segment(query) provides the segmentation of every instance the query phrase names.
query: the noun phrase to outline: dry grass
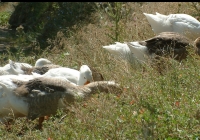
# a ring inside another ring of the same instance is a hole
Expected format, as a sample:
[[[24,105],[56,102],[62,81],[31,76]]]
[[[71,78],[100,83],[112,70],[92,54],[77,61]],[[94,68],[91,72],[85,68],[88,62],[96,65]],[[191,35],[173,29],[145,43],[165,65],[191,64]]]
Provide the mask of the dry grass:
[[[199,70],[200,66],[199,57],[193,54],[193,49],[191,49],[189,58],[185,61],[181,65],[175,61],[169,60],[164,74],[160,75],[156,70],[148,66],[144,66],[145,70],[141,67],[132,66],[128,63],[114,57],[102,48],[102,46],[114,43],[106,34],[111,32],[107,27],[112,26],[112,22],[106,16],[102,19],[98,18],[98,13],[93,15],[96,21],[96,24],[89,24],[83,27],[73,27],[80,30],[67,39],[62,32],[59,32],[55,40],[51,40],[51,46],[55,47],[49,52],[44,52],[40,57],[44,57],[49,59],[56,64],[78,69],[81,65],[85,64],[97,68],[103,75],[106,80],[114,80],[124,88],[124,92],[119,95],[105,94],[94,95],[89,101],[79,102],[68,108],[67,116],[60,122],[61,117],[67,113],[59,111],[57,115],[44,123],[44,129],[42,132],[32,129],[35,122],[27,124],[27,129],[22,137],[17,137],[16,135],[24,119],[17,119],[11,132],[6,132],[2,125],[0,132],[1,139],[62,139],[198,139],[200,134],[199,127],[199,118],[195,116],[200,106],[199,102],[200,98],[199,89],[199,76],[200,78]],[[143,40],[155,35],[149,25],[145,17],[142,12],[153,13],[158,12],[163,14],[178,13],[192,14],[193,11],[188,3],[155,3],[128,3],[132,10],[124,29],[125,33],[123,37],[125,41]],[[29,58],[21,58],[21,61],[33,64],[36,58],[27,57]]]
[[[7,3],[4,3],[6,4],[1,3],[0,8],[0,12],[12,12],[14,10],[14,6],[15,6],[19,3],[17,2],[11,2]]]

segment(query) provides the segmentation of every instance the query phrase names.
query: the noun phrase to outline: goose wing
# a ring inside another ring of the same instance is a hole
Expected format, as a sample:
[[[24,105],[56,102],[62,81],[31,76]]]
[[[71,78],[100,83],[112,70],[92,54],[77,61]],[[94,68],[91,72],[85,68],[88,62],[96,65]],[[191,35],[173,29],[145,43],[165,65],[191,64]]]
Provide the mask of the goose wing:
[[[187,38],[186,37],[174,32],[163,32],[159,34],[159,35],[144,41],[144,42],[140,42],[140,43],[144,43],[145,42],[146,47],[150,50],[150,51],[155,53],[154,51],[158,49],[165,49],[170,47],[171,48],[177,48],[175,49],[181,48],[185,48],[188,44],[189,46],[189,39]]]
[[[177,56],[183,55],[187,55],[186,45],[187,47],[189,44],[189,39],[186,37],[174,32],[163,32],[159,34],[159,35],[144,41],[143,44],[145,41],[146,47],[147,47],[150,54],[155,53],[153,54],[159,55],[163,55],[168,54],[173,52],[175,56],[176,55],[179,55]]]
[[[15,93],[18,94],[19,94],[19,96],[25,97],[27,98],[28,106],[28,119],[32,119],[33,120],[37,118],[38,117],[40,117],[48,115],[55,114],[59,104],[59,100],[64,97],[64,94],[69,92],[67,88],[73,87],[70,83],[66,81],[59,78],[36,78],[32,80],[30,80],[27,82],[22,82],[21,80],[21,85],[17,88],[15,89]],[[71,95],[70,93],[66,95],[70,101],[70,98],[73,102],[73,95]],[[17,82],[19,81],[14,81]]]

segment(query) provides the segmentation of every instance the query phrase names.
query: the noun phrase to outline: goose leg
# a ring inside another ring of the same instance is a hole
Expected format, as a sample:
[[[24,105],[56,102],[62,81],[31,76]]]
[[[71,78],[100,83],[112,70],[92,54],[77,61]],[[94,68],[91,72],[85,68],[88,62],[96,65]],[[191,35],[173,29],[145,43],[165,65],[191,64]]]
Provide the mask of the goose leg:
[[[45,119],[45,116],[41,117],[39,117],[38,125],[37,128],[41,130],[42,128],[42,124]]]

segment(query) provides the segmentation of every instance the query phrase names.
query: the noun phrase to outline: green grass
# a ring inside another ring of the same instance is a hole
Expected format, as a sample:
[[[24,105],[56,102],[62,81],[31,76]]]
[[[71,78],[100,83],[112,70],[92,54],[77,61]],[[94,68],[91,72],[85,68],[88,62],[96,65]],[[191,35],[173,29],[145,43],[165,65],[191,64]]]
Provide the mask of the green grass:
[[[11,15],[11,12],[0,12],[0,25],[3,26],[8,26],[8,21]]]
[[[112,21],[109,21],[106,16],[102,19],[98,19],[98,14],[94,14],[98,22],[95,24],[90,24],[80,28],[76,34],[72,33],[70,37],[67,37],[60,31],[54,39],[49,39],[49,45],[53,46],[53,49],[44,51],[38,56],[31,55],[26,57],[10,56],[10,59],[29,63],[33,65],[38,58],[44,57],[59,65],[78,69],[83,63],[95,67],[100,71],[106,80],[114,80],[119,83],[124,90],[118,95],[101,93],[92,96],[89,100],[78,102],[71,106],[67,106],[68,111],[59,110],[56,116],[51,116],[49,120],[44,122],[43,131],[33,129],[37,122],[36,120],[25,124],[26,128],[23,136],[16,136],[23,124],[26,118],[18,118],[12,126],[11,132],[7,132],[2,124],[0,127],[0,139],[47,139],[59,140],[68,139],[73,140],[82,139],[86,140],[101,139],[117,140],[132,139],[164,139],[168,140],[177,139],[200,139],[200,118],[197,114],[200,106],[199,99],[200,101],[200,57],[195,55],[192,48],[189,50],[190,54],[187,59],[180,64],[170,59],[166,59],[165,69],[160,75],[155,68],[148,65],[141,67],[137,67],[121,60],[115,58],[109,53],[101,48],[102,46],[114,43],[106,34],[113,33],[106,27],[112,25]],[[177,13],[177,7],[179,7],[179,12],[191,14],[191,8],[188,3],[129,3],[133,10],[123,30],[127,33],[123,35],[124,41],[142,40],[154,36],[154,35],[147,21],[142,13],[144,12],[151,13],[159,12],[164,14]],[[1,59],[2,66],[8,62]]]

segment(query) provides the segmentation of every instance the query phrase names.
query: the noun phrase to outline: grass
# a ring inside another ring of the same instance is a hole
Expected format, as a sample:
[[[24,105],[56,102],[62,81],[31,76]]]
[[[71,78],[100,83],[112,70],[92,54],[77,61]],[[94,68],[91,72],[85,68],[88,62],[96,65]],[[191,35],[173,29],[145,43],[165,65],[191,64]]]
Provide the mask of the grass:
[[[8,21],[10,17],[13,10],[14,10],[14,6],[17,5],[17,2],[12,2],[8,3],[4,2],[1,2],[0,5],[0,26],[8,26]]]
[[[17,119],[13,125],[11,132],[6,132],[3,125],[0,126],[0,139],[46,139],[50,140],[75,139],[114,139],[118,140],[129,139],[164,139],[168,140],[177,139],[200,139],[200,133],[199,129],[200,123],[200,118],[198,115],[200,95],[200,71],[200,57],[195,55],[192,48],[189,50],[190,54],[187,60],[183,61],[181,65],[178,62],[168,59],[165,70],[162,76],[153,68],[147,65],[142,68],[133,66],[128,63],[114,57],[101,47],[115,42],[105,34],[111,34],[107,27],[112,27],[112,20],[111,22],[105,14],[103,19],[99,18],[98,14],[93,15],[97,22],[94,24],[90,24],[83,27],[73,27],[80,30],[75,34],[71,33],[71,37],[65,38],[65,32],[60,31],[54,39],[49,39],[49,44],[53,49],[45,51],[38,56],[19,57],[19,62],[26,62],[34,65],[36,59],[40,57],[44,57],[59,65],[78,69],[83,63],[95,67],[100,71],[106,80],[114,80],[121,85],[124,91],[118,95],[108,94],[97,94],[92,96],[90,100],[79,102],[67,107],[68,111],[59,110],[56,116],[52,116],[49,120],[44,122],[44,127],[43,131],[34,130],[33,128],[37,121],[26,123],[26,130],[23,136],[16,136],[23,124],[24,118]],[[194,14],[192,8],[189,3],[128,3],[132,10],[128,20],[125,25],[123,37],[124,41],[143,40],[153,36],[154,35],[145,17],[142,12],[153,13],[158,12],[163,14],[178,13]],[[11,56],[12,61],[17,59],[13,56]],[[2,65],[8,62],[1,60]],[[63,120],[60,119],[65,115]]]

